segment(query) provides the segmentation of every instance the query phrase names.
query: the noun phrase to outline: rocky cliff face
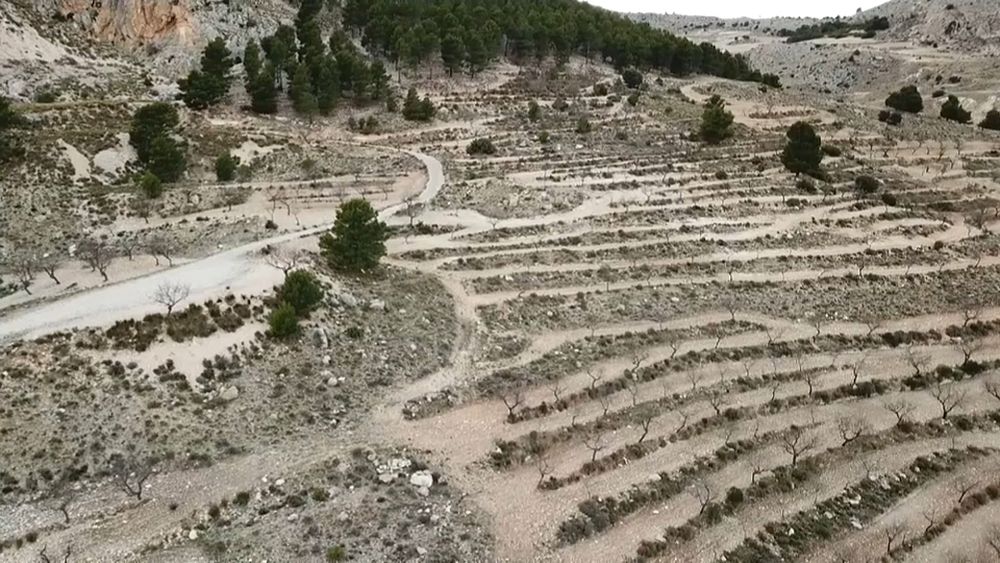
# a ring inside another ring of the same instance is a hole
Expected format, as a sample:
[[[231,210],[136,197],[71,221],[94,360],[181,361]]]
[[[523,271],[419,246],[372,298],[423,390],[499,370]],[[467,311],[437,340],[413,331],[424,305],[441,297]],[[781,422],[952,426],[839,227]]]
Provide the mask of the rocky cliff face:
[[[198,35],[196,22],[191,10],[188,0],[50,0],[52,11],[63,19],[70,20],[91,33],[95,39],[120,45],[135,46],[174,42],[184,45],[192,45]]]

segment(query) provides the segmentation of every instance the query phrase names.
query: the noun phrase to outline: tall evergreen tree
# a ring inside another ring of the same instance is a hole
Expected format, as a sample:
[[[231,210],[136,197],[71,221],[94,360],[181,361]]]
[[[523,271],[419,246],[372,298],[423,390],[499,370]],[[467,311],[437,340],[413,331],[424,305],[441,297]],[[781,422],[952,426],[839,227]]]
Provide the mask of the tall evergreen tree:
[[[336,60],[331,57],[325,57],[322,61],[315,86],[318,110],[323,115],[328,115],[334,108],[340,95],[340,85],[337,65]]]
[[[731,126],[734,120],[734,115],[725,109],[725,103],[719,95],[713,95],[706,103],[703,111],[700,129],[700,136],[706,143],[713,144],[719,143],[731,135]]]
[[[0,95],[0,164],[13,160],[22,156],[24,152],[23,148],[10,132],[23,126],[26,122],[22,116],[11,107],[10,100]]]
[[[452,76],[456,70],[461,70],[462,63],[466,57],[465,50],[465,46],[462,40],[454,33],[449,33],[441,43],[441,58],[449,76]]]
[[[151,143],[147,167],[150,172],[164,182],[175,182],[180,180],[186,168],[186,162],[183,150],[180,144],[170,136],[164,134],[156,136]]]
[[[814,129],[809,123],[800,121],[792,125],[787,132],[787,144],[781,156],[781,161],[788,170],[798,175],[802,173],[813,174],[819,172],[819,166],[823,158],[821,138],[817,135]]]
[[[137,109],[133,116],[130,129],[130,143],[135,149],[139,160],[144,163],[148,162],[153,141],[158,137],[171,134],[180,122],[177,110],[171,104],[163,102],[155,102]]]
[[[201,69],[191,71],[186,79],[180,81],[180,86],[182,93],[182,98],[186,105],[194,109],[203,109],[221,102],[228,92],[231,82],[230,70],[234,63],[231,57],[231,53],[222,38],[218,37],[210,42],[205,48],[201,60]]]
[[[264,114],[272,114],[276,113],[278,108],[277,91],[275,83],[275,74],[278,72],[271,62],[265,63],[257,77],[252,83],[250,92],[251,100],[251,108],[255,113]]]
[[[377,214],[368,201],[358,198],[343,203],[338,210],[335,223],[331,231],[320,238],[319,243],[322,255],[334,269],[355,273],[368,271],[376,267],[381,257],[385,255],[385,243],[387,232],[385,224],[380,221]]]
[[[293,107],[296,112],[306,117],[311,121],[318,111],[318,102],[314,93],[308,69],[305,65],[300,65],[293,78],[290,88],[290,95]]]
[[[260,47],[257,41],[251,40],[247,45],[244,51],[243,64],[246,77],[247,90],[250,91],[250,86],[255,80],[260,73],[262,64]]]
[[[489,58],[489,54],[482,40],[477,34],[470,34],[465,41],[466,58],[466,62],[470,75],[474,76],[486,68]]]

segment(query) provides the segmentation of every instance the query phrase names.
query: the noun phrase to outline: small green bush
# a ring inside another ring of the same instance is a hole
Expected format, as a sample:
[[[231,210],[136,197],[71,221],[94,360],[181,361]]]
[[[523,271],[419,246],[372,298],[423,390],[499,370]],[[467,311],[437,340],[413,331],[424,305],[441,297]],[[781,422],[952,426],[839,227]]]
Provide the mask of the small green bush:
[[[227,152],[219,156],[215,162],[215,169],[217,180],[221,182],[228,182],[234,180],[236,176],[236,172],[239,165],[239,161]]]
[[[299,329],[298,322],[298,318],[294,307],[291,304],[283,303],[272,311],[269,317],[269,323],[271,335],[276,338],[287,338],[297,333]]]
[[[490,139],[484,138],[478,138],[474,140],[467,146],[466,151],[469,155],[492,155],[496,153],[496,148]]]

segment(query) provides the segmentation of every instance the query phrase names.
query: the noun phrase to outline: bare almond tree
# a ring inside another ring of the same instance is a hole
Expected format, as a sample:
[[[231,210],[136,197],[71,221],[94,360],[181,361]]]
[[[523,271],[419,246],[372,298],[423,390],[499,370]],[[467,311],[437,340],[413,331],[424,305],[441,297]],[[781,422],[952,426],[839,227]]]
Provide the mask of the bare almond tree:
[[[91,267],[91,271],[96,271],[100,273],[104,281],[108,281],[107,269],[113,261],[114,255],[111,248],[103,238],[90,238],[83,241],[79,244],[79,248],[81,256],[87,265]]]
[[[956,345],[963,356],[963,361],[962,366],[968,366],[972,360],[972,357],[977,353],[983,349],[983,341],[978,339],[963,338],[958,341]]]
[[[783,433],[779,439],[782,449],[791,456],[791,466],[795,467],[801,456],[806,453],[814,449],[818,446],[818,438],[814,435],[808,434],[800,427],[792,426],[789,432]]]
[[[886,541],[886,556],[891,557],[893,545],[898,540],[902,543],[907,533],[907,529],[905,525],[899,521],[888,526],[883,530]]]
[[[535,459],[535,467],[539,475],[539,479],[535,487],[540,489],[546,477],[551,474],[552,468],[545,456],[538,455]]]
[[[780,340],[784,334],[785,330],[783,328],[765,327],[765,332],[767,336],[767,342],[768,346],[772,346],[776,340]]]
[[[716,416],[721,415],[721,410],[726,404],[721,394],[716,392],[717,393],[712,393],[709,397],[709,403],[715,411]]]
[[[951,412],[963,404],[967,396],[967,390],[963,389],[958,389],[955,383],[951,382],[942,382],[938,378],[928,390],[928,392],[938,403],[942,412],[941,419],[946,420]]]
[[[166,307],[167,311],[167,318],[170,318],[173,310],[178,304],[188,298],[190,294],[190,285],[174,282],[162,282],[156,289],[153,296],[155,302]]]
[[[262,253],[265,261],[268,265],[281,271],[286,279],[290,273],[300,265],[304,255],[296,250],[267,247]]]
[[[938,506],[932,502],[932,505],[922,511],[922,515],[926,523],[926,525],[922,533],[925,536],[938,524]]]
[[[18,280],[19,285],[28,295],[32,295],[30,287],[35,278],[35,266],[34,261],[28,254],[17,254],[12,257],[9,262]]]
[[[652,414],[647,412],[642,415],[639,420],[639,424],[642,429],[642,433],[639,438],[637,443],[641,444],[647,436],[652,422],[654,418]]]
[[[871,425],[868,421],[858,417],[846,416],[838,419],[836,424],[838,432],[842,440],[841,448],[870,433],[872,429]]]
[[[565,390],[565,388],[559,380],[552,382],[549,388],[554,398],[554,403],[559,403],[561,400],[561,395]]]
[[[160,234],[155,234],[147,238],[146,245],[147,250],[154,259],[157,266],[160,266],[159,257],[161,256],[167,260],[169,266],[173,266],[171,255],[172,253],[172,244],[166,237]]]
[[[699,480],[691,485],[691,493],[700,505],[699,514],[703,514],[707,507],[715,498],[713,492],[707,483],[703,480]]]
[[[914,370],[914,375],[921,378],[926,371],[931,359],[930,354],[915,352],[912,346],[909,346],[906,351],[906,359],[909,364]]]
[[[112,472],[114,476],[115,482],[119,489],[141,501],[145,483],[152,474],[152,469],[148,463],[142,462],[133,457],[127,459],[119,457],[113,465]]]
[[[53,559],[50,558],[47,553],[47,546],[43,546],[38,555],[39,559],[42,563],[53,563]],[[64,549],[62,560],[63,563],[69,563],[69,559],[72,554],[72,545],[67,545]]]
[[[857,385],[861,372],[867,360],[867,355],[863,355],[860,359],[853,363],[850,367],[852,374],[852,385]]]
[[[699,384],[703,380],[704,374],[698,369],[694,369],[686,372],[686,377],[690,383],[692,392],[696,391]]]
[[[973,480],[967,477],[963,477],[958,479],[952,483],[951,490],[957,495],[956,504],[960,505],[971,491],[978,485],[978,481]]]
[[[585,436],[583,440],[584,445],[592,452],[591,462],[595,462],[598,453],[606,448],[606,444],[604,442],[604,438],[603,433],[595,432]]]
[[[522,390],[518,389],[505,394],[501,397],[502,402],[508,410],[508,414],[507,418],[511,422],[514,418],[514,411],[522,404],[524,399]]]
[[[598,384],[604,376],[603,370],[596,370],[588,367],[586,372],[591,381],[590,390],[595,391]]]
[[[56,270],[61,263],[61,261],[56,253],[52,252],[47,252],[39,256],[36,261],[38,268],[42,270],[55,284],[60,285],[62,284],[56,275]]]
[[[994,378],[984,381],[984,387],[987,393],[995,398],[995,399],[1000,400],[1000,379]]]
[[[611,402],[610,396],[603,394],[598,397],[598,400],[602,407],[602,416],[607,416],[608,412],[610,408]]]
[[[993,551],[997,559],[1000,559],[1000,524],[994,524],[987,533],[985,538],[985,542]]]
[[[915,406],[904,399],[898,399],[891,401],[885,401],[882,406],[896,416],[896,425],[898,426],[907,422],[910,416],[915,410]]]
[[[674,430],[674,434],[677,434],[685,429],[689,421],[690,415],[685,409],[679,409],[675,411],[680,417],[680,423],[678,427]]]

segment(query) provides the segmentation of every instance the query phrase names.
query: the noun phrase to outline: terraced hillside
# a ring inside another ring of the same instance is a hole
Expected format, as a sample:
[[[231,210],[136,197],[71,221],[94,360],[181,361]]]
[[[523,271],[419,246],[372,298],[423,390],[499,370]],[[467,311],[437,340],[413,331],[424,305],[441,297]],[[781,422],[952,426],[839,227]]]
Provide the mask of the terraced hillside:
[[[931,140],[915,129],[901,138],[888,137],[862,114],[811,110],[786,99],[741,98],[740,86],[700,81],[654,88],[636,107],[609,103],[583,88],[567,113],[550,108],[556,97],[541,98],[542,117],[534,123],[518,105],[478,128],[412,139],[444,157],[450,181],[420,219],[456,226],[452,232],[393,241],[392,264],[436,276],[453,296],[462,328],[456,363],[403,392],[377,416],[378,433],[430,450],[491,517],[501,556],[511,560],[607,561],[612,560],[862,560],[855,557],[933,560],[934,554],[988,561],[996,528],[970,524],[998,495],[1000,410],[996,314],[1000,259],[996,254],[996,154],[989,139],[962,142],[957,129]],[[786,127],[799,118],[814,122],[827,145],[829,182],[798,181],[777,161]],[[719,92],[733,104],[739,134],[714,148],[687,138],[702,100]],[[492,156],[468,156],[463,149],[476,137],[489,137],[498,150]],[[499,90],[473,103],[511,107],[507,91]],[[874,175],[875,193],[859,193],[856,177]],[[954,541],[957,526],[977,529],[965,542]],[[593,130],[579,133],[583,117]]]

